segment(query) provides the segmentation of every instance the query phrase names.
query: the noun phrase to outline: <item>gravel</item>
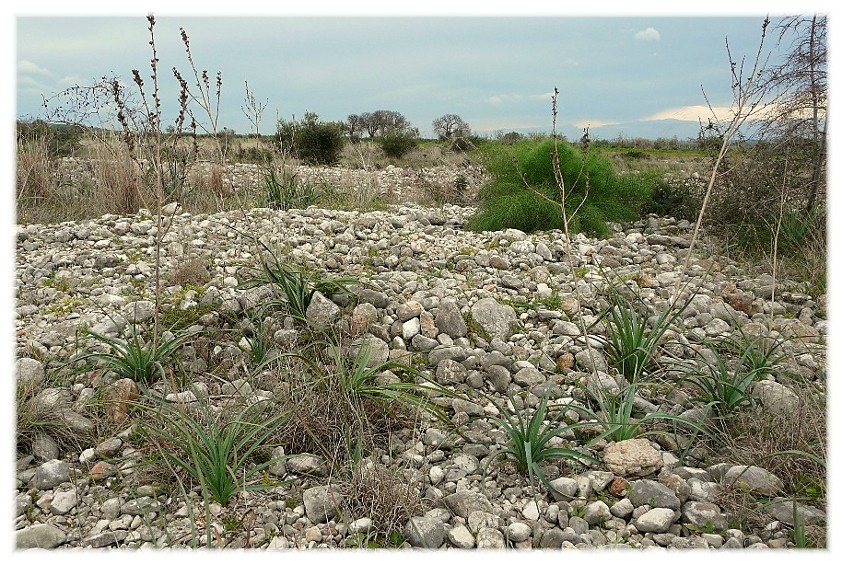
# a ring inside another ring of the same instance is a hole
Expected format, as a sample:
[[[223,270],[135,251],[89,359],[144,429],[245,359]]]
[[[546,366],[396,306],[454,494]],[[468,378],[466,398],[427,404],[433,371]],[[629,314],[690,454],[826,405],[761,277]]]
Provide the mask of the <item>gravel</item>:
[[[765,535],[733,529],[715,495],[723,480],[773,498],[781,492],[781,479],[765,469],[712,460],[708,451],[680,457],[681,448],[643,437],[624,444],[601,441],[588,446],[596,461],[589,466],[546,464],[543,471],[558,491],[531,493],[528,479],[497,453],[507,437],[491,423],[510,392],[532,408],[546,389],[570,419],[583,417],[574,407],[582,399],[576,386],[594,368],[608,377],[587,382],[589,386],[615,386],[596,339],[585,343],[582,326],[598,333],[608,275],[640,294],[649,315],[658,315],[685,282],[696,295],[667,341],[698,348],[708,339],[750,330],[771,337],[801,336],[785,345],[793,370],[824,386],[826,319],[820,315],[827,297],[806,295],[794,284],[778,280],[772,305],[768,276],[753,276],[704,246],[690,259],[687,278],[682,275],[690,240],[690,224],[654,216],[629,226],[613,225],[609,240],[595,240],[578,234],[569,244],[560,230],[530,234],[515,230],[475,233],[462,229],[476,209],[449,205],[431,210],[412,204],[366,213],[308,209],[283,212],[261,209],[205,215],[176,214],[161,245],[162,303],[173,311],[192,316],[190,325],[199,335],[233,317],[240,323],[248,306],[267,302],[270,289],[242,287],[257,271],[258,248],[244,233],[258,237],[284,258],[326,275],[356,277],[351,298],[315,294],[306,317],[317,326],[341,328],[377,343],[378,360],[412,358],[429,378],[470,399],[433,398],[461,428],[453,435],[438,422],[420,419],[417,428],[394,432],[390,450],[377,455],[422,496],[424,509],[403,526],[403,546],[473,548],[587,548],[607,546],[729,549],[786,546],[786,530],[774,524],[792,514],[792,500],[777,499]],[[17,452],[15,529],[17,548],[156,548],[206,542],[193,534],[193,522],[206,522],[200,491],[168,487],[141,466],[146,453],[133,433],[132,386],[101,369],[56,382],[50,376],[62,361],[73,357],[84,327],[111,335],[152,316],[156,228],[148,211],[132,216],[107,215],[92,221],[17,226],[16,372],[18,384],[36,388],[43,408],[55,412],[78,440],[32,444],[30,452]],[[211,545],[268,549],[348,546],[349,539],[373,534],[372,515],[348,513],[334,484],[335,477],[319,458],[301,456],[270,468],[284,482],[261,491],[239,493],[231,507],[210,506]],[[204,357],[191,344],[181,358],[189,377],[155,385],[177,401],[225,409],[235,397],[246,402],[275,397],[279,390],[262,388],[260,379],[249,380],[243,329],[213,342]],[[638,398],[641,409],[681,413],[696,405],[685,393]],[[758,393],[777,410],[798,408],[785,381],[759,385]],[[295,320],[276,316],[274,339],[294,350],[305,336]],[[822,509],[799,501],[797,510],[814,524],[825,522]],[[208,378],[208,361],[218,362],[225,375]],[[557,444],[585,448],[572,433]],[[254,510],[254,525],[243,527],[245,509]],[[596,266],[609,257],[615,266],[603,272]],[[96,425],[105,416],[112,425]]]

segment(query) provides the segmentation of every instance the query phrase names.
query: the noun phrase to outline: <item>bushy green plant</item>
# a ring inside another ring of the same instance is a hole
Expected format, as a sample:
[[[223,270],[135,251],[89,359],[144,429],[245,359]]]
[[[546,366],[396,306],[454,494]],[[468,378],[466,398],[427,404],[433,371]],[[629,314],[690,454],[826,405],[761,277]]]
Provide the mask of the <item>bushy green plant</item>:
[[[279,120],[276,138],[280,150],[311,164],[333,165],[338,162],[345,140],[341,123],[321,121],[316,113],[307,112],[301,121],[290,120],[292,121]]]
[[[695,220],[698,216],[701,206],[699,198],[690,193],[687,188],[678,187],[663,179],[657,182],[652,192],[650,200],[643,206],[642,213],[646,214],[653,213],[659,216],[670,216],[678,219]]]
[[[381,148],[386,156],[394,159],[401,158],[417,146],[418,141],[414,131],[404,131],[390,130],[375,140],[376,144]]]
[[[184,333],[168,336],[164,334],[156,341],[146,342],[135,325],[131,324],[131,335],[125,339],[114,338],[91,331],[87,332],[88,336],[108,346],[110,350],[106,352],[92,352],[82,355],[79,360],[91,358],[101,362],[122,377],[131,379],[142,385],[150,385],[164,375],[166,364],[177,349],[186,343],[195,334],[191,333]]]
[[[600,319],[607,318],[609,324],[607,337],[597,335],[593,336],[604,344],[609,363],[631,382],[637,382],[640,376],[653,368],[655,354],[659,343],[665,333],[689,304],[689,299],[681,308],[665,310],[657,319],[652,327],[648,328],[645,320],[622,298],[616,295],[613,299],[614,303],[601,315]]]
[[[278,174],[274,168],[264,171],[264,179],[268,206],[273,209],[285,211],[292,208],[298,208],[302,209],[314,204],[321,194],[312,182],[298,180],[295,174],[290,174],[283,167]]]
[[[337,379],[341,390],[345,393],[374,400],[389,409],[390,405],[399,405],[412,410],[423,410],[443,422],[449,421],[443,410],[429,400],[428,395],[431,390],[453,397],[451,392],[426,378],[417,370],[402,362],[390,361],[371,365],[372,350],[367,343],[363,342],[352,359],[344,348],[336,344],[327,344],[330,370],[328,376]],[[405,378],[397,382],[378,383],[376,378],[386,370],[405,375]]]
[[[794,254],[803,250],[804,242],[812,231],[823,233],[826,231],[826,215],[824,209],[818,208],[809,213],[805,214],[796,210],[792,210],[786,213],[781,217],[780,226],[780,235],[778,243],[778,249],[786,254]]]
[[[262,273],[244,282],[239,288],[246,289],[270,284],[280,290],[282,295],[266,303],[267,306],[279,306],[288,311],[292,316],[302,320],[306,320],[306,313],[313,296],[317,291],[328,297],[339,292],[348,292],[348,286],[357,281],[349,277],[327,277],[311,272],[297,265],[282,262],[274,252],[263,242],[254,238],[264,252],[260,259]]]
[[[254,329],[249,335],[243,335],[248,345],[248,353],[251,360],[256,366],[261,366],[268,360],[271,349],[271,333],[272,326],[263,319],[262,315],[258,315],[254,320]]]
[[[388,447],[389,432],[415,423],[420,415],[429,415],[446,425],[452,425],[445,410],[429,398],[432,393],[455,398],[455,393],[437,384],[420,371],[399,361],[372,362],[372,353],[366,342],[350,347],[342,346],[337,335],[311,341],[299,351],[277,355],[276,363],[289,367],[287,378],[290,387],[284,401],[298,423],[295,428],[287,429],[280,441],[293,452],[317,452],[338,472],[348,460],[359,460],[373,449]]]
[[[584,452],[567,448],[547,446],[550,440],[577,426],[577,424],[568,425],[561,422],[563,411],[559,410],[553,418],[546,422],[548,412],[547,397],[543,396],[533,413],[527,417],[516,408],[512,409],[498,404],[488,397],[500,414],[496,421],[500,428],[505,432],[509,439],[504,448],[497,451],[491,456],[486,467],[498,457],[509,455],[513,457],[520,472],[527,474],[534,491],[535,477],[549,489],[552,489],[539,464],[544,462],[562,459],[595,462],[593,458]],[[509,395],[510,403],[515,406],[511,393]]]
[[[485,150],[486,169],[494,179],[482,190],[480,212],[468,223],[468,228],[479,231],[512,228],[529,231],[563,228],[563,216],[559,207],[562,197],[553,169],[553,140],[538,142],[521,142],[509,147],[496,146]],[[610,160],[591,151],[585,159],[581,150],[567,143],[558,142],[558,165],[566,188],[565,203],[571,231],[602,237],[609,235],[606,221],[630,221],[639,217],[641,206],[648,200],[653,188],[654,178],[646,175],[616,175]]]
[[[274,487],[254,480],[260,473],[280,459],[273,459],[252,465],[250,458],[278,428],[287,422],[289,415],[284,411],[277,411],[277,406],[266,399],[246,407],[240,407],[240,412],[226,417],[225,421],[206,410],[194,413],[182,406],[163,401],[158,404],[155,423],[148,425],[147,434],[152,438],[161,454],[172,467],[182,470],[197,482],[216,501],[225,507],[235,493]]]
[[[582,407],[577,407],[591,419],[590,424],[600,427],[604,430],[591,441],[597,441],[603,439],[611,441],[620,441],[652,435],[665,435],[669,433],[662,429],[652,429],[651,424],[657,421],[671,421],[676,424],[693,430],[697,433],[709,435],[708,431],[696,423],[676,415],[660,411],[649,412],[639,418],[634,417],[634,401],[641,384],[637,383],[632,383],[615,392],[609,390],[585,388],[586,394],[597,404],[598,412]],[[650,427],[644,430],[644,426]]]
[[[693,385],[700,393],[703,400],[713,408],[715,412],[721,416],[726,416],[738,410],[752,405],[756,400],[750,389],[751,385],[757,380],[761,378],[765,372],[765,368],[750,368],[739,362],[732,366],[724,355],[714,350],[710,350],[709,357],[700,354],[698,364],[687,365],[684,369],[685,373],[681,380]]]
[[[738,365],[749,371],[757,371],[760,377],[774,374],[788,355],[782,348],[787,341],[779,337],[760,336],[751,336],[744,332],[742,328],[738,328],[738,334],[725,337],[715,344],[716,348],[723,352],[736,356]]]

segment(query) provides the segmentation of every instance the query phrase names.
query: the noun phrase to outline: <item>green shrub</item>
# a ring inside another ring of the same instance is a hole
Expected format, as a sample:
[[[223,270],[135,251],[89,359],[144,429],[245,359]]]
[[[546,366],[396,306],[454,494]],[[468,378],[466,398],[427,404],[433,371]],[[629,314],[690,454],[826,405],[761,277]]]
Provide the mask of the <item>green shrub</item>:
[[[308,111],[300,122],[279,120],[278,131],[276,135],[276,140],[281,151],[286,152],[310,164],[334,165],[338,162],[345,140],[341,123],[320,121],[317,114]]]
[[[410,132],[403,132],[391,130],[376,139],[376,143],[383,151],[387,157],[394,158],[401,158],[411,151],[417,144],[417,136]]]
[[[590,421],[592,425],[603,429],[600,434],[592,438],[590,442],[597,442],[603,439],[616,442],[648,436],[671,436],[671,430],[652,427],[657,422],[672,422],[675,429],[681,427],[694,437],[700,434],[710,436],[709,432],[701,425],[689,419],[660,410],[646,413],[641,417],[635,417],[635,399],[643,385],[634,382],[615,392],[600,388],[592,389],[586,386],[582,390],[596,406],[596,411],[583,407],[577,407]]]
[[[590,454],[569,448],[550,446],[550,441],[568,430],[580,426],[576,424],[567,425],[562,420],[565,410],[557,410],[554,416],[547,422],[548,410],[547,397],[543,396],[539,404],[529,416],[517,409],[511,410],[505,405],[499,405],[490,398],[487,398],[497,409],[500,414],[495,421],[508,437],[505,447],[495,452],[488,460],[485,469],[498,457],[509,455],[514,458],[519,471],[528,475],[530,483],[535,491],[535,477],[551,491],[551,486],[541,470],[540,463],[561,460],[571,460],[591,462],[596,461]],[[509,403],[516,405],[510,392]]]
[[[698,391],[700,396],[706,404],[710,405],[719,416],[727,416],[743,408],[753,405],[758,400],[751,391],[752,384],[757,380],[761,380],[766,372],[765,368],[759,367],[751,368],[742,362],[732,366],[725,356],[712,349],[709,359],[700,355],[699,364],[687,364],[686,372],[681,381],[692,384]]]
[[[157,340],[146,340],[140,334],[136,326],[131,324],[131,336],[125,339],[114,338],[91,331],[86,334],[109,348],[109,352],[89,352],[80,357],[80,360],[90,358],[100,361],[107,367],[122,377],[131,379],[144,386],[150,385],[165,375],[165,368],[171,361],[175,351],[185,344],[195,334],[191,333],[179,333],[178,335],[164,336]]]
[[[265,307],[277,307],[288,312],[292,316],[302,321],[306,321],[306,312],[314,295],[317,291],[328,297],[338,293],[349,293],[348,285],[358,282],[352,277],[335,277],[323,276],[293,263],[284,262],[262,241],[254,237],[249,237],[264,250],[260,259],[262,273],[243,282],[240,286],[242,290],[268,285],[273,286],[279,295],[264,302]]]
[[[485,163],[492,180],[482,191],[480,211],[468,224],[468,228],[479,231],[512,228],[529,231],[563,228],[563,217],[560,206],[561,194],[553,172],[553,140],[538,142],[529,141],[518,143],[510,148],[486,145],[484,149]],[[638,218],[643,204],[649,200],[655,178],[645,175],[616,175],[609,159],[595,153],[589,153],[583,165],[583,153],[572,145],[560,142],[558,146],[558,160],[566,191],[566,206],[570,230],[603,237],[609,235],[606,221],[631,221]],[[546,199],[531,191],[539,191]]]
[[[321,193],[312,181],[300,181],[295,173],[289,174],[284,167],[278,173],[273,167],[263,172],[268,206],[273,209],[285,211],[292,208],[306,208],[315,203]]]
[[[641,212],[646,214],[653,213],[659,216],[670,216],[676,219],[696,220],[701,207],[700,199],[690,193],[686,188],[682,189],[663,180],[657,183],[652,193],[650,201],[646,203]]]
[[[279,457],[252,465],[252,459],[259,448],[268,443],[268,439],[289,420],[289,413],[278,409],[277,405],[267,400],[262,400],[254,404],[227,410],[216,416],[206,407],[191,411],[179,405],[162,401],[155,410],[156,416],[145,429],[172,472],[183,471],[201,486],[203,493],[225,507],[237,493],[275,487],[258,481],[262,471],[283,458]]]
[[[42,120],[24,121],[18,120],[17,125],[17,139],[18,145],[37,140],[46,141],[50,156],[55,157],[72,156],[79,148],[84,130],[82,126],[62,124],[51,124]]]

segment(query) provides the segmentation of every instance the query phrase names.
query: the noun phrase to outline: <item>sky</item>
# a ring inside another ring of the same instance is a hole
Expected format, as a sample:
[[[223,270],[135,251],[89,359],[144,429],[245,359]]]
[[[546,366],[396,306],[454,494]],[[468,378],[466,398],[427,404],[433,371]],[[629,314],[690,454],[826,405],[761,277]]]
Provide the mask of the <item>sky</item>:
[[[735,57],[753,58],[759,43],[765,10],[757,9],[738,14],[614,16],[568,15],[561,12],[488,13],[397,16],[336,16],[337,10],[304,17],[278,13],[198,16],[157,14],[155,33],[165,123],[176,115],[178,89],[170,68],[177,67],[184,75],[191,73],[178,28],[186,29],[197,69],[221,74],[223,82],[218,125],[246,134],[254,130],[244,111],[246,85],[264,107],[260,132],[273,133],[278,118],[287,120],[313,111],[326,121],[345,120],[348,115],[384,109],[401,112],[424,137],[432,137],[432,120],[444,114],[458,114],[480,135],[493,135],[496,131],[548,132],[552,125],[551,92],[558,87],[558,131],[577,138],[586,126],[595,138],[634,137],[694,137],[709,114],[705,97],[716,108],[728,108],[732,99],[726,38]],[[84,17],[16,14],[15,23],[15,116],[26,119],[43,116],[42,101],[72,85],[89,85],[106,75],[130,82],[132,69],[138,69],[149,83],[151,53],[145,12],[139,10],[132,15]],[[767,53],[774,63],[780,51],[773,37],[767,40]]]

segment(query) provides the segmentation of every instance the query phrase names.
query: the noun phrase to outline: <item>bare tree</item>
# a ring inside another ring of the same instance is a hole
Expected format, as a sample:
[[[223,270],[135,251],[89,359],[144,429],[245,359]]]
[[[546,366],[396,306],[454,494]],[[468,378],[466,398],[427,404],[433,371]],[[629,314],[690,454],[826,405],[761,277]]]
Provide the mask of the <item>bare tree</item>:
[[[365,128],[366,123],[362,116],[357,114],[351,114],[347,116],[346,121],[347,131],[349,136],[352,140],[358,138],[359,135]]]
[[[241,106],[241,109],[251,123],[254,130],[257,141],[257,147],[259,150],[260,144],[260,137],[259,128],[262,115],[268,103],[268,99],[265,103],[257,101],[257,100],[253,92],[249,90],[249,87],[247,81],[245,81],[245,88],[246,92],[245,97],[245,106]]]
[[[810,216],[818,207],[820,194],[826,190],[826,165],[827,71],[827,18],[821,15],[784,17],[776,26],[778,33],[778,45],[782,47],[789,40],[784,62],[770,69],[765,86],[777,97],[774,110],[764,122],[763,135],[778,151],[787,153],[791,172],[806,178],[804,216]]]
[[[446,141],[453,141],[458,138],[465,138],[469,137],[471,133],[470,126],[459,116],[455,114],[446,114],[433,120],[432,124],[433,130],[439,137],[439,139]]]
[[[378,131],[379,125],[376,119],[373,114],[369,112],[365,112],[359,116],[361,129],[363,129],[367,132],[369,137],[372,138],[376,136]]]
[[[725,117],[718,117],[705,92],[706,101],[713,116],[706,129],[716,132],[719,146],[711,171],[690,243],[684,266],[685,275],[689,268],[692,253],[699,235],[705,212],[708,207],[719,174],[725,163],[725,159],[733,141],[747,121],[766,107],[763,101],[767,90],[762,79],[766,62],[769,56],[764,56],[764,45],[769,21],[767,17],[763,22],[760,41],[751,65],[747,68],[745,56],[738,63],[733,57],[727,38],[725,43],[730,63],[731,85],[733,99],[730,110],[732,115]],[[680,287],[676,285],[676,290],[672,299],[672,305],[678,302]]]

